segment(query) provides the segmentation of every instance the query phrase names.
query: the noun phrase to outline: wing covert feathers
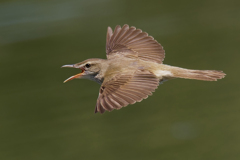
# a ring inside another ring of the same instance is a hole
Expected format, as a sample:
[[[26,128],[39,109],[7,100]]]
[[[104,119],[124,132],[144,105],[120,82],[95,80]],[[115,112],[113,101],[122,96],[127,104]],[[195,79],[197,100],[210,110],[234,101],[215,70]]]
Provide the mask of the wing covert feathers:
[[[131,104],[142,101],[144,99],[145,99],[155,91],[159,84],[159,80],[153,74],[148,71],[147,71],[137,70],[134,75],[119,75],[112,80],[103,83],[100,89],[95,110],[95,114],[97,112],[104,113],[106,109],[107,111],[111,111],[114,109],[119,109],[128,105]]]
[[[106,48],[107,58],[110,59],[117,55],[116,54],[131,58],[138,58],[142,60],[155,62],[157,63],[161,63],[164,59],[165,55],[165,51],[164,51],[162,46],[151,36],[149,36],[146,32],[142,32],[142,30],[131,27],[125,24],[122,28],[118,25],[115,29],[113,34],[111,27],[108,27]]]

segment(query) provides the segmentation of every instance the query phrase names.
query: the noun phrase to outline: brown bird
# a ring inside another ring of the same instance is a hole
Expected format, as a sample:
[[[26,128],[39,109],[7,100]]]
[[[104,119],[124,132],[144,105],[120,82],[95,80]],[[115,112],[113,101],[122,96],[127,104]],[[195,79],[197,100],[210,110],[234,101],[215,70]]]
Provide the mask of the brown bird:
[[[222,71],[210,70],[194,70],[166,65],[162,63],[165,57],[165,52],[160,44],[151,36],[141,30],[134,27],[130,27],[125,24],[122,28],[118,25],[113,32],[110,26],[107,30],[106,47],[107,59],[97,59],[99,58],[88,59],[82,62],[70,65],[65,65],[61,67],[81,68],[81,73],[72,76],[63,82],[66,82],[76,78],[86,78],[95,81],[101,85],[95,109],[95,113],[99,112],[103,114],[106,110],[111,111],[114,109],[119,109],[128,105],[144,100],[155,91],[159,84],[170,79],[177,78],[194,79],[208,81],[215,81],[224,77],[226,75]]]

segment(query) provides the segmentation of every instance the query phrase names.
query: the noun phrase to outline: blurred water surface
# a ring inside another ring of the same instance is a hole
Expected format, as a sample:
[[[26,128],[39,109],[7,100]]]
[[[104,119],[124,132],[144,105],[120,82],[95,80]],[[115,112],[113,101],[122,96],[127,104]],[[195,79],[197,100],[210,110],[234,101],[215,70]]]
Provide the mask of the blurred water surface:
[[[172,1],[164,0],[160,1],[106,0],[76,0],[20,1],[12,0],[10,1],[0,1],[0,69],[1,73],[0,108],[0,160],[17,160],[88,159],[159,159],[174,160],[178,159],[209,160],[240,159],[240,100],[239,71],[240,1],[232,0]],[[146,31],[162,44],[166,52],[165,64],[195,69],[211,69],[222,70],[228,75],[224,79],[214,82],[208,82],[179,79],[172,80],[161,85],[152,96],[145,100],[117,111],[101,115],[93,113],[100,86],[96,83],[86,80],[75,80],[65,84],[61,83],[67,78],[79,72],[75,69],[60,68],[61,65],[76,63],[88,58],[105,58],[105,39],[107,26],[114,27],[119,24],[128,24]]]

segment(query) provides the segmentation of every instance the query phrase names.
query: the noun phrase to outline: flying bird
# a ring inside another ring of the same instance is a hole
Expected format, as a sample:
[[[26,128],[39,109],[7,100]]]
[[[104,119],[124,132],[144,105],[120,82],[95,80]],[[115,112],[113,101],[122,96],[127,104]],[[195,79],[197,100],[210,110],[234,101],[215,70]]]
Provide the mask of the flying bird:
[[[193,79],[207,81],[217,81],[217,79],[222,79],[226,74],[221,71],[213,70],[195,70],[182,68],[163,64],[163,61],[165,57],[165,52],[161,44],[156,41],[153,37],[148,35],[149,34],[126,24],[122,27],[118,25],[115,28],[114,33],[111,27],[108,27],[106,41],[106,53],[107,59],[94,58],[85,60],[79,63],[61,66],[64,67],[68,67],[81,69],[81,73],[72,76],[65,80],[64,83],[73,79],[79,79],[84,78],[89,79],[101,84],[95,109],[95,113],[99,112],[103,113],[106,111],[111,111],[115,109],[119,109],[128,105],[140,102],[145,99],[155,91],[159,84],[165,81],[176,78]]]

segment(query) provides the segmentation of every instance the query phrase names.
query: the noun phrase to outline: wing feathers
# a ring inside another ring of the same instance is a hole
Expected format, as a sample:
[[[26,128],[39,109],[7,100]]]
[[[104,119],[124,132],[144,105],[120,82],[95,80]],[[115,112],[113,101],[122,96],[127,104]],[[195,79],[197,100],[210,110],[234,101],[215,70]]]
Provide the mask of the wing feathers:
[[[115,43],[115,42],[118,38],[118,35],[121,30],[121,28],[118,24],[115,28],[113,35],[110,40],[110,46],[113,47]]]
[[[125,35],[129,29],[129,26],[128,25],[124,25],[119,34],[119,38],[118,36],[116,43],[115,41],[116,44],[120,42],[125,36]]]
[[[108,96],[109,101],[111,101],[115,104],[112,106],[116,109],[120,109],[124,104],[125,103],[121,101],[123,100],[121,100],[114,94],[111,95],[113,96]]]
[[[151,95],[158,86],[159,84],[159,80],[153,74],[148,71],[143,71],[138,70],[134,74],[130,75],[119,75],[115,77],[111,80],[106,82],[104,81],[100,89],[99,95],[95,111],[96,112],[104,113],[105,110],[110,111],[114,109],[119,109],[128,105],[129,104],[133,104],[137,102],[139,102]]]
[[[149,36],[146,32],[142,32],[142,30],[131,27],[129,29],[129,26],[125,24],[122,28],[118,25],[115,29],[113,34],[111,29],[110,27],[108,28],[107,41],[106,47],[107,57],[109,59],[113,58],[116,54],[120,54],[126,57],[131,58],[138,58],[142,60],[151,61],[156,62],[161,64],[164,59],[165,55],[165,51],[164,51],[162,46],[151,36]]]
[[[110,40],[113,34],[113,32],[111,28],[112,27],[108,27],[107,32],[106,45],[106,52],[108,52],[108,48],[110,43]]]

